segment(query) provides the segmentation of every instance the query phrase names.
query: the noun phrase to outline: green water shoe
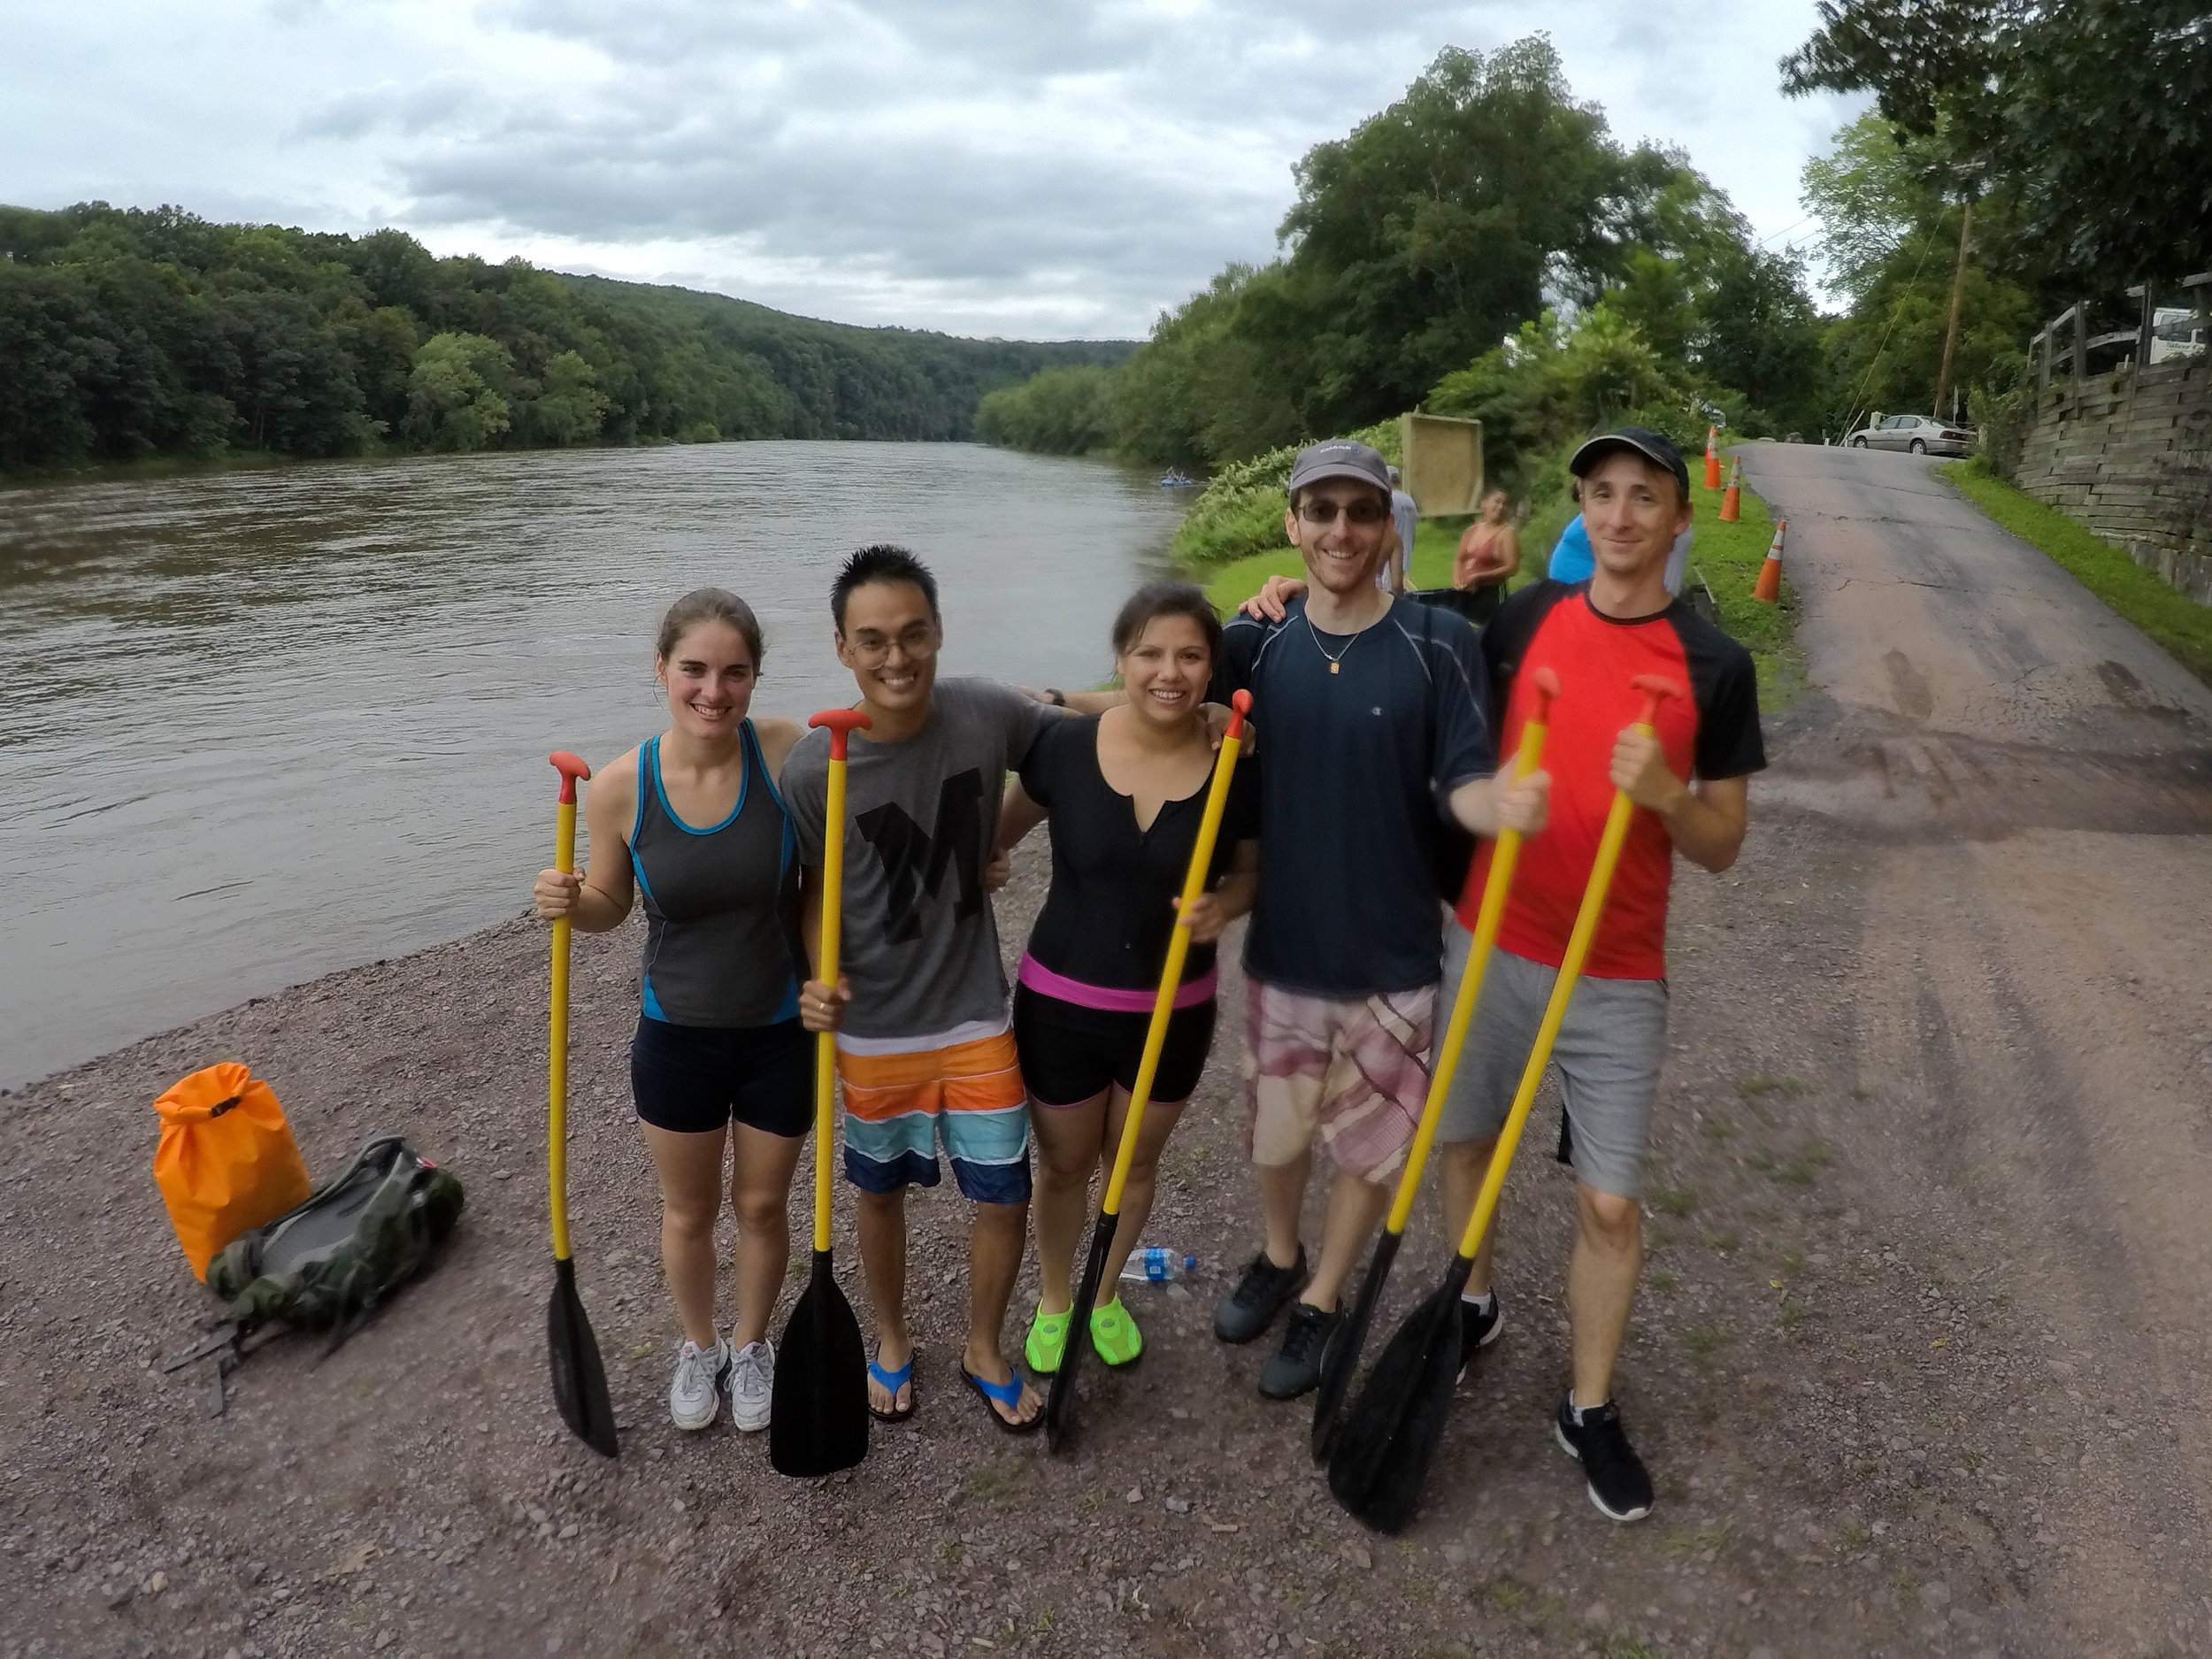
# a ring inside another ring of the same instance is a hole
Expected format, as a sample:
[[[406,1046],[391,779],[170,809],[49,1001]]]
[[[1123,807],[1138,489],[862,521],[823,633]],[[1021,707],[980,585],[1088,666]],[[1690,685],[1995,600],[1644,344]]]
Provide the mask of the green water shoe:
[[[1118,1295],[1110,1303],[1093,1308],[1088,1325],[1094,1351],[1110,1368],[1133,1364],[1143,1354],[1143,1342],[1140,1333]]]
[[[1024,1356],[1029,1369],[1035,1375],[1050,1376],[1057,1372],[1066,1350],[1071,1320],[1071,1310],[1055,1314],[1045,1313],[1040,1306],[1033,1318],[1024,1346]]]

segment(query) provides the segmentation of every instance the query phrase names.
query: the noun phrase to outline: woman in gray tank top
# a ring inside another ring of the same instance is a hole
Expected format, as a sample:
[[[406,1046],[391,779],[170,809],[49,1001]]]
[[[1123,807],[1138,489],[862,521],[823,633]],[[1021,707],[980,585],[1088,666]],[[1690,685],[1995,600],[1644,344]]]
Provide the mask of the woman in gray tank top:
[[[752,611],[736,595],[708,588],[685,596],[666,614],[658,636],[655,670],[667,695],[670,727],[597,772],[586,794],[588,863],[582,873],[541,871],[534,889],[538,913],[594,933],[617,927],[641,897],[647,917],[640,1015],[630,1057],[634,1100],[662,1190],[662,1261],[685,1333],[670,1394],[671,1416],[681,1429],[704,1429],[715,1420],[726,1384],[737,1427],[757,1431],[768,1424],[774,1356],[765,1329],[790,1257],[787,1202],[811,1113],[812,1044],[797,1020],[799,870],[795,840],[775,780],[802,729],[793,721],[747,718],[762,658],[762,634]],[[718,1335],[714,1237],[728,1158],[728,1194],[739,1224],[736,1320],[730,1341]]]

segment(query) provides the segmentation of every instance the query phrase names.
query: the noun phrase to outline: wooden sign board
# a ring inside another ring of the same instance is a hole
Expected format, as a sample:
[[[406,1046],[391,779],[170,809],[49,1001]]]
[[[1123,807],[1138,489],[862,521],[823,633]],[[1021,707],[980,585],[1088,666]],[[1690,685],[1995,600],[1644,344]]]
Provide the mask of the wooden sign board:
[[[1412,413],[1402,416],[1402,487],[1415,497],[1421,517],[1474,514],[1484,490],[1482,426],[1479,421]]]

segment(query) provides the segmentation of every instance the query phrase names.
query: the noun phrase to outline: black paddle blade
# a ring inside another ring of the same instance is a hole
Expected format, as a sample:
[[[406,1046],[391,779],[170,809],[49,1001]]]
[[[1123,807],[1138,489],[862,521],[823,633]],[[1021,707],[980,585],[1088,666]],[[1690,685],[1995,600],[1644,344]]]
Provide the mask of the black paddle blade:
[[[1379,1532],[1395,1534],[1411,1520],[1451,1406],[1459,1366],[1461,1332],[1460,1296],[1467,1274],[1456,1260],[1453,1275],[1415,1310],[1393,1334],[1342,1425],[1328,1465],[1331,1489],[1340,1503],[1361,1523]]]
[[[829,1251],[814,1251],[810,1284],[793,1310],[778,1352],[772,1398],[769,1457],[776,1471],[793,1478],[819,1477],[857,1465],[867,1455],[869,1433],[865,1347],[856,1316],[833,1276]]]
[[[1048,1394],[1044,1417],[1048,1452],[1060,1451],[1069,1432],[1068,1414],[1073,1399],[1075,1374],[1081,1356],[1090,1347],[1088,1316],[1101,1286],[1107,1257],[1118,1218],[1102,1210],[1096,1218],[1085,1271],[1071,1307],[1068,1341]]]
[[[598,1346],[577,1290],[572,1260],[556,1259],[556,1284],[549,1308],[548,1330],[552,1387],[559,1414],[573,1433],[594,1450],[612,1458],[618,1453],[616,1425]]]
[[[1311,1453],[1317,1463],[1327,1460],[1333,1447],[1341,1420],[1341,1409],[1380,1298],[1382,1289],[1403,1236],[1386,1230],[1379,1238],[1349,1319],[1338,1330],[1325,1352],[1317,1395],[1311,1436]]]

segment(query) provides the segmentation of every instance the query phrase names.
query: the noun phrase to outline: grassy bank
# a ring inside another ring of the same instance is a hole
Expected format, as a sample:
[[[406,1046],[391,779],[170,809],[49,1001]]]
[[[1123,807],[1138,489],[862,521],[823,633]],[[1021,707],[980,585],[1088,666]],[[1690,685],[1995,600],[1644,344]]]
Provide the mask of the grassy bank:
[[[2068,571],[2116,613],[2142,631],[2201,680],[2212,685],[2212,611],[2172,588],[2120,549],[2099,538],[2065,515],[2028,496],[1973,459],[1943,465],[1938,470],[2001,527],[2034,546]]]
[[[1751,595],[1773,530],[1766,504],[1747,488],[1742,493],[1740,519],[1730,525],[1718,519],[1723,494],[1694,485],[1694,538],[1691,557],[1693,588],[1701,578],[1711,592],[1719,626],[1751,649],[1757,664],[1763,707],[1770,712],[1793,702],[1805,685],[1801,655],[1794,644],[1795,600],[1786,580],[1780,605],[1760,604]],[[1256,592],[1270,574],[1302,575],[1303,567],[1295,550],[1285,547],[1234,559],[1209,576],[1208,595],[1225,614]],[[1523,570],[1512,585],[1517,588],[1540,575],[1551,547],[1575,511],[1571,500],[1561,490],[1539,499],[1521,533]],[[1416,587],[1449,586],[1452,559],[1465,518],[1439,518],[1421,523],[1410,569]]]

